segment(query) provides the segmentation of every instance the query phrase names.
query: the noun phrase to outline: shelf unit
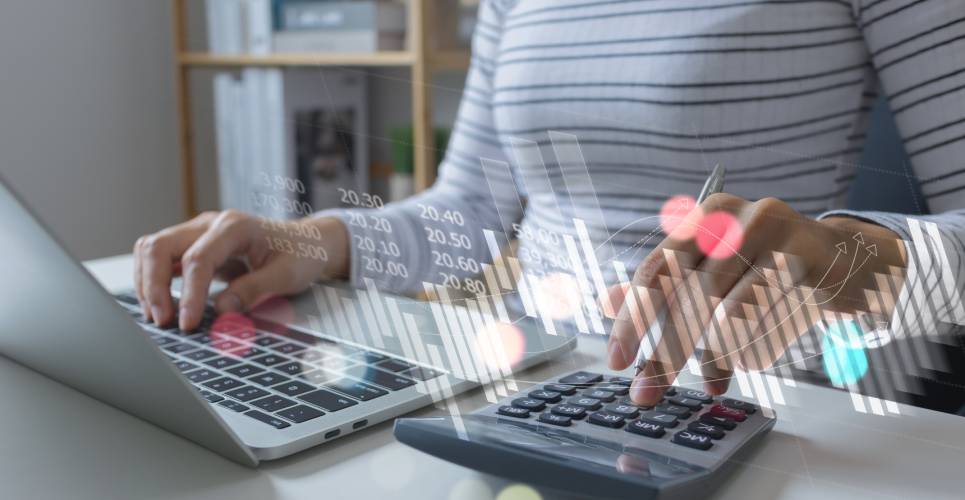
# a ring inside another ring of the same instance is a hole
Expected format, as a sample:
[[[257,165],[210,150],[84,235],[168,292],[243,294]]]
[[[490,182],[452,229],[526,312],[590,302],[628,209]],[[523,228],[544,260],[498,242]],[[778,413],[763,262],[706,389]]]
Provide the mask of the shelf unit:
[[[190,218],[197,214],[194,155],[193,128],[191,121],[191,102],[189,87],[189,75],[193,68],[243,67],[254,66],[287,67],[324,67],[328,66],[383,67],[409,67],[411,72],[411,88],[415,189],[420,192],[430,186],[435,178],[432,112],[431,79],[433,72],[445,70],[465,70],[469,64],[468,50],[433,50],[431,37],[427,27],[431,26],[434,0],[407,0],[407,49],[400,51],[383,51],[372,53],[277,53],[266,55],[227,55],[193,51],[188,49],[187,0],[172,0],[175,53],[176,89],[179,135],[179,159],[181,168],[184,216]]]

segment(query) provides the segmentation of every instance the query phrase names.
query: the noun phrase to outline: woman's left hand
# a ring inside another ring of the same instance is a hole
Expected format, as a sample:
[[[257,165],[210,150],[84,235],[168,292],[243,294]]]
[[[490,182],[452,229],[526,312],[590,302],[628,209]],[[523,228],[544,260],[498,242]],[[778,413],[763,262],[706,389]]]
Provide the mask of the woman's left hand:
[[[905,262],[904,247],[897,234],[881,226],[848,217],[832,217],[817,221],[803,216],[781,201],[770,197],[753,203],[729,194],[715,194],[698,207],[681,205],[681,214],[664,214],[662,222],[668,237],[639,265],[630,283],[611,288],[605,309],[613,313],[616,319],[607,349],[610,368],[622,371],[634,363],[642,339],[647,359],[632,385],[631,397],[637,404],[655,405],[697,348],[703,348],[701,367],[706,391],[716,395],[726,391],[734,366],[757,371],[771,366],[797,338],[820,320],[843,319],[865,312],[888,315],[893,307],[892,290],[898,290],[903,282]],[[659,334],[646,336],[651,326],[659,321]]]

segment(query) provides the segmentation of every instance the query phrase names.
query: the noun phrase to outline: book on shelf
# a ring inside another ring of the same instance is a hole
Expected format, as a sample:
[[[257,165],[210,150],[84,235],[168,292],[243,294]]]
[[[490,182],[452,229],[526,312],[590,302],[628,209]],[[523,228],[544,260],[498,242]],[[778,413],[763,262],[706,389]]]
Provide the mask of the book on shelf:
[[[373,52],[383,50],[404,50],[406,23],[405,5],[389,0],[276,0],[275,11],[277,17],[274,36],[275,52]]]

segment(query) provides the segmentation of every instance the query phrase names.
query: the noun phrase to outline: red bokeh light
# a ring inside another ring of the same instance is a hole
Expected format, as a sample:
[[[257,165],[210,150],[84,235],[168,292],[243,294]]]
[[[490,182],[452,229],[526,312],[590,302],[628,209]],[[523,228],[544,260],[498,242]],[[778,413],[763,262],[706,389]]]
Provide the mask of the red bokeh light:
[[[692,196],[678,195],[667,200],[662,207],[660,213],[660,220],[661,228],[668,237],[678,240],[686,240],[693,237],[697,229],[697,224],[703,215],[703,211]]]
[[[696,242],[699,248],[709,259],[725,259],[734,255],[740,250],[744,237],[744,231],[740,223],[735,216],[727,212],[717,211],[706,215],[699,222],[700,229],[696,233]]]

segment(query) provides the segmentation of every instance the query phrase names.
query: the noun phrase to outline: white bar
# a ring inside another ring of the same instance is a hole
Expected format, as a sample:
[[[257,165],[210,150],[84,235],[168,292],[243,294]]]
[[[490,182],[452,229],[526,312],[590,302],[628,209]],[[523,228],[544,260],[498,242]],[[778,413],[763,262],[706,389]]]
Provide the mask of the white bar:
[[[510,290],[513,288],[513,284],[508,275],[506,268],[505,261],[499,260],[502,256],[498,243],[495,238],[495,235],[492,230],[484,229],[484,236],[493,259],[494,264],[498,262],[497,271],[502,288],[506,290]],[[491,292],[496,293],[499,289],[492,289]]]
[[[455,377],[463,379],[468,379],[460,361],[454,344],[452,340],[456,332],[450,332],[441,304],[436,301],[429,301],[430,310],[435,321],[446,352],[447,356],[450,361],[449,365]],[[435,291],[436,285],[424,281],[423,285],[427,295],[433,295],[438,292]]]

